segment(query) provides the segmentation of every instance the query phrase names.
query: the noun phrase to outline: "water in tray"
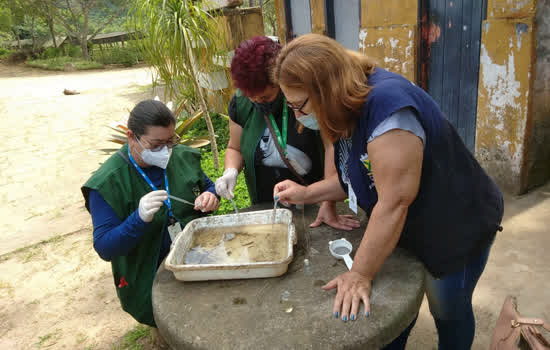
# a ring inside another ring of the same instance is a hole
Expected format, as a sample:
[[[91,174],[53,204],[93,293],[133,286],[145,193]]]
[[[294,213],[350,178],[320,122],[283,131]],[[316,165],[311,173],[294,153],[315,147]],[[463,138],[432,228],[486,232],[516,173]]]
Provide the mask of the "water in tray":
[[[184,264],[228,264],[275,261],[281,261],[286,257],[288,249],[288,226],[283,224],[275,224],[272,229],[272,224],[265,224],[261,225],[256,225],[238,226],[207,229],[195,232],[191,247],[184,256]]]

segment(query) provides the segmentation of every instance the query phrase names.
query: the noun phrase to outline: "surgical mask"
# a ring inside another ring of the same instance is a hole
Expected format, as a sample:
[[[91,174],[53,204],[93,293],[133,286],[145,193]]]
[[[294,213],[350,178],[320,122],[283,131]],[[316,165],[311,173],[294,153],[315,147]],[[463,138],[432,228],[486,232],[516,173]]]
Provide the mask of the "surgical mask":
[[[150,165],[159,167],[166,170],[171,154],[171,150],[166,145],[158,151],[153,151],[144,147],[139,140],[139,139],[135,138],[143,149],[141,153],[141,157],[144,162]]]
[[[263,114],[268,116],[273,113],[279,103],[281,102],[282,95],[279,91],[279,93],[277,96],[273,101],[269,102],[261,103],[253,102],[254,106]]]
[[[305,127],[309,129],[315,130],[319,130],[319,126],[314,112],[311,113],[297,118],[298,121]]]

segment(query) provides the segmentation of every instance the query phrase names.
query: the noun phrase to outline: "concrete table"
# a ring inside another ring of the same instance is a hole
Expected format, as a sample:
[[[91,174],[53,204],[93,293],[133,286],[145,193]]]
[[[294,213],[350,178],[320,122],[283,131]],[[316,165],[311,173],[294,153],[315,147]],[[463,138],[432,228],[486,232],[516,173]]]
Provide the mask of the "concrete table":
[[[334,259],[328,250],[328,241],[344,237],[352,243],[355,251],[364,233],[366,219],[362,218],[362,227],[351,232],[337,231],[325,225],[315,229],[309,229],[308,225],[315,219],[318,208],[314,206],[306,206],[305,215],[299,210],[293,209],[294,223],[299,236],[298,243],[294,250],[294,258],[287,273],[276,278],[193,282],[184,282],[176,280],[172,272],[161,267],[155,278],[152,297],[154,314],[159,331],[173,349],[376,349],[389,343],[409,325],[417,313],[422,301],[424,290],[424,270],[422,264],[403,250],[397,249],[385,263],[375,278],[371,295],[371,315],[366,319],[362,306],[360,316],[354,321],[343,322],[332,315],[334,291],[326,292],[319,287],[347,270],[343,261]],[[311,257],[312,275],[305,275],[303,269],[305,228],[310,232],[312,252]],[[287,313],[280,301],[282,291],[289,291],[293,312]],[[266,209],[268,205],[259,205],[248,210]]]

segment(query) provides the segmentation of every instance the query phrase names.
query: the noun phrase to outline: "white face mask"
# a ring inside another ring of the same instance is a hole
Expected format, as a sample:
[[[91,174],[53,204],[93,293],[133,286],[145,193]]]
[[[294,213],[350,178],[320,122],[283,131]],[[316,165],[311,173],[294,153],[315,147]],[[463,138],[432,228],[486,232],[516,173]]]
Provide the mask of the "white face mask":
[[[141,157],[144,162],[150,165],[159,167],[166,170],[171,154],[171,150],[166,145],[158,151],[154,151],[147,149],[140,143],[139,139],[135,138],[143,149],[141,153]]]
[[[304,127],[314,130],[319,130],[319,126],[314,112],[311,113],[297,118],[297,119],[300,123],[304,125]]]

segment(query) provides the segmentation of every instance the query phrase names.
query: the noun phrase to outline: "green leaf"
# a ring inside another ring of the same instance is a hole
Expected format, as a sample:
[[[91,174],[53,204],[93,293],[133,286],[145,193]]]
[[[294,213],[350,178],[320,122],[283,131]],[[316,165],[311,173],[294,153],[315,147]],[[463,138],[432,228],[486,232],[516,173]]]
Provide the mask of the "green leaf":
[[[210,144],[210,140],[209,139],[201,138],[188,138],[190,139],[185,139],[180,142],[180,143],[193,148],[199,148]]]
[[[182,121],[180,125],[176,127],[176,133],[181,137],[188,132],[191,127],[198,121],[203,113],[204,112],[200,111],[193,116]]]

